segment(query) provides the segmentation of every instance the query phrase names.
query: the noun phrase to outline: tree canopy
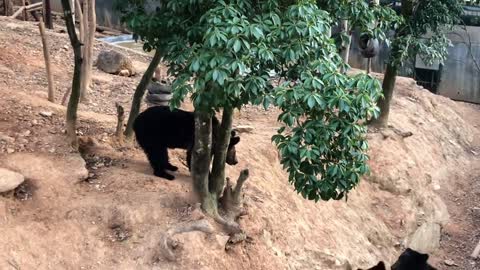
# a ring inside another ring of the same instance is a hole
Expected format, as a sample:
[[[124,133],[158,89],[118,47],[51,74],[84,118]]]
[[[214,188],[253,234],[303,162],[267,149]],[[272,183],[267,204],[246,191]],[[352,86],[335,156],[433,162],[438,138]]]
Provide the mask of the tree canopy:
[[[376,79],[364,74],[348,76],[339,71],[344,65],[330,36],[332,22],[328,13],[320,9],[315,1],[306,0],[292,1],[256,0],[202,0],[148,1],[156,4],[156,9],[145,9],[147,1],[129,0],[120,2],[120,9],[124,15],[123,19],[139,40],[143,41],[145,50],[159,50],[168,66],[170,75],[174,76],[172,107],[178,107],[187,96],[191,98],[196,110],[211,112],[225,108],[241,108],[244,104],[262,105],[267,109],[270,105],[277,106],[282,112],[277,119],[283,124],[273,139],[281,154],[281,162],[289,174],[289,179],[299,193],[306,198],[317,201],[321,200],[340,199],[359,183],[360,176],[368,172],[366,131],[365,120],[380,113],[375,103],[380,94],[380,84]]]

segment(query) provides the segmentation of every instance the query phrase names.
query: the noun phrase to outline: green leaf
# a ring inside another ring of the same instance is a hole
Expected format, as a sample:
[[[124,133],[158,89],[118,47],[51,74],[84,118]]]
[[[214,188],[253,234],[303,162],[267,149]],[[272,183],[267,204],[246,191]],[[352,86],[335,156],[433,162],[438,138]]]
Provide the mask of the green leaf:
[[[241,48],[241,42],[238,38],[234,43],[234,47],[233,47],[235,52],[238,52]]]

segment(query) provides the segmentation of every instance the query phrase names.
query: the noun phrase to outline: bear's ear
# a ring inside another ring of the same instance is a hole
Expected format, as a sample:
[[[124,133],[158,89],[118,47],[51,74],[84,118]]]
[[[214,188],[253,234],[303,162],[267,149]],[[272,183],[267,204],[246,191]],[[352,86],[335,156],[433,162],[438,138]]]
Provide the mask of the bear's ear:
[[[236,130],[232,129],[231,132],[231,137],[235,137],[236,135]]]
[[[233,146],[239,143],[240,139],[240,137],[232,137],[231,140],[230,145]]]

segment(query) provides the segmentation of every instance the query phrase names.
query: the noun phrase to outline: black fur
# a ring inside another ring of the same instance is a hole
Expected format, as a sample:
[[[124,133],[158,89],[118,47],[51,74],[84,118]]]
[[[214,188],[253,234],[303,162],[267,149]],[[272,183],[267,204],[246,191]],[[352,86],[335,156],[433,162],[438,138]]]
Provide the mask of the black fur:
[[[398,260],[392,265],[391,270],[408,270],[412,269],[419,270],[437,270],[427,263],[429,256],[428,254],[423,254],[409,248],[407,248],[400,256]]]
[[[190,170],[191,154],[194,144],[194,113],[181,110],[175,110],[171,111],[169,107],[163,106],[155,106],[149,108],[140,114],[136,119],[134,123],[134,129],[137,141],[148,157],[150,164],[154,170],[154,175],[173,181],[175,177],[164,170],[175,171],[179,169],[169,163],[168,148],[172,149],[177,148],[187,150],[187,162]],[[227,155],[227,164],[234,165],[237,163],[235,151],[235,145],[239,142],[240,138],[235,136],[235,132],[232,131],[230,142]],[[215,135],[220,125],[217,117],[212,117],[212,144],[215,145]]]

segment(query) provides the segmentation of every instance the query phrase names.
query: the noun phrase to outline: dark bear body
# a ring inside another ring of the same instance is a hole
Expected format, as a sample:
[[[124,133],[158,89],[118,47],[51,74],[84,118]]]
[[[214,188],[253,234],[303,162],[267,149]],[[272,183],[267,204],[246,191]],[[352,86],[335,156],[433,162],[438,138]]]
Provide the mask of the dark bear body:
[[[399,257],[398,259],[391,267],[392,270],[437,270],[433,267],[428,263],[429,254],[423,254],[409,248],[407,248]],[[386,270],[385,264],[381,260],[377,265],[373,267],[367,270]],[[360,270],[362,269],[357,269]]]
[[[181,110],[175,110],[171,111],[169,107],[165,106],[155,106],[149,108],[140,114],[136,119],[134,125],[134,129],[137,141],[146,154],[154,171],[154,175],[171,180],[175,177],[164,170],[175,171],[179,169],[169,163],[168,148],[173,149],[178,148],[187,150],[187,162],[190,169],[191,154],[194,144],[194,135],[195,131],[194,120],[194,113]],[[239,137],[236,137],[233,130],[227,154],[227,164],[234,165],[237,163],[235,151],[235,145],[240,141]],[[215,134],[219,127],[219,120],[212,116],[212,127],[213,133],[212,140],[212,144],[215,145]]]

